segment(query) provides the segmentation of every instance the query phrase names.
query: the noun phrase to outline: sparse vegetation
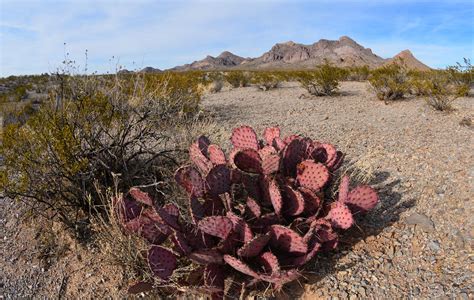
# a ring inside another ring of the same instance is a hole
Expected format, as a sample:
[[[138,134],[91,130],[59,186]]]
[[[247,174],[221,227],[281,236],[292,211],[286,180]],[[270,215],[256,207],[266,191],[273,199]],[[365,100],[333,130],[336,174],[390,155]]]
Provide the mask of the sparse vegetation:
[[[49,100],[42,104],[41,108],[27,119],[24,124],[16,123],[6,126],[3,132],[0,154],[4,159],[4,164],[0,172],[0,187],[8,197],[17,198],[36,208],[39,213],[45,210],[53,211],[63,223],[73,227],[75,222],[93,212],[93,207],[99,204],[94,183],[104,187],[112,186],[112,174],[120,174],[121,188],[143,184],[152,186],[161,180],[163,168],[173,162],[173,148],[167,144],[175,128],[193,118],[199,111],[200,94],[197,88],[198,78],[192,74],[178,74],[170,73],[157,75],[95,76],[82,76],[60,75],[58,83]]]
[[[369,82],[371,87],[379,100],[395,100],[402,99],[407,92],[409,87],[408,82],[409,78],[408,77],[407,70],[402,66],[398,64],[392,64],[373,70],[369,78]]]
[[[236,71],[227,71],[224,76],[225,80],[233,87],[235,88],[242,87],[246,87],[250,85],[251,81],[251,74],[248,72],[238,70]]]
[[[263,91],[266,91],[278,88],[282,81],[282,75],[276,72],[264,71],[260,71],[258,72],[254,72],[252,80],[253,83],[256,84],[259,89]]]
[[[336,67],[332,65],[327,61],[322,65],[318,66],[315,70],[311,71],[304,71],[296,72],[297,79],[302,85],[311,95],[320,96],[330,96],[335,94],[339,87],[339,83],[346,76],[346,71],[340,68]]]

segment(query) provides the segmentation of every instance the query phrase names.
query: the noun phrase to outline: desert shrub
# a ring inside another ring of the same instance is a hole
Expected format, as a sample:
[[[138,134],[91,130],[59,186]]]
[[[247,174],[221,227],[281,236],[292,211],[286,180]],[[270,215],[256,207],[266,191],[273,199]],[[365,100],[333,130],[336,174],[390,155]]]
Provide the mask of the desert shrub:
[[[194,86],[194,80],[180,74],[165,74],[158,76],[138,75],[134,76],[74,76],[63,74],[58,79],[57,88],[51,92],[51,98],[35,113],[26,120],[25,124],[10,124],[3,130],[0,154],[4,159],[0,174],[0,188],[6,196],[19,199],[36,208],[39,213],[51,209],[66,225],[73,226],[77,219],[88,215],[96,205],[101,205],[97,201],[95,183],[101,186],[111,186],[113,174],[120,174],[121,187],[140,185],[153,185],[161,180],[161,169],[173,161],[167,143],[172,133],[169,129],[197,114],[200,97]]]
[[[453,85],[453,93],[460,97],[467,96],[469,93],[469,91],[474,82],[474,69],[469,59],[464,58],[464,64],[458,63],[454,66],[447,67],[446,72],[449,79],[449,84]]]
[[[347,75],[345,79],[349,81],[363,81],[367,80],[370,74],[370,70],[368,66],[364,66],[356,67],[352,67],[347,69]]]
[[[431,72],[430,76],[429,76],[424,80],[425,98],[426,102],[432,107],[436,110],[441,111],[447,111],[452,110],[452,102],[456,99],[461,96],[458,89],[460,87],[456,86],[450,85],[450,78],[445,74],[441,72]]]
[[[297,73],[297,79],[301,84],[311,95],[322,96],[330,96],[334,94],[338,90],[340,81],[345,77],[345,70],[339,68],[332,65],[326,61],[325,63],[317,67],[316,70],[310,71],[301,71]]]
[[[397,64],[391,64],[372,71],[369,80],[370,85],[379,100],[393,100],[402,99],[407,92],[409,87],[408,82],[409,78],[405,67]]]
[[[267,91],[269,90],[278,88],[280,86],[282,79],[282,73],[271,72],[267,71],[258,71],[260,72],[255,72],[252,79],[252,83],[256,84],[256,85],[260,90]]]
[[[209,82],[208,85],[208,90],[212,93],[217,93],[221,91],[224,86],[224,77],[222,73],[220,72],[211,72],[207,74],[207,78]]]
[[[239,291],[259,287],[254,283],[263,282],[267,288],[279,290],[287,283],[298,279],[301,275],[300,270],[316,257],[319,252],[332,250],[337,247],[340,234],[354,225],[355,218],[373,209],[378,203],[378,194],[370,186],[360,186],[350,189],[349,177],[345,176],[337,183],[333,175],[342,164],[343,154],[332,145],[320,143],[304,137],[293,135],[282,138],[278,127],[267,128],[264,133],[264,141],[259,141],[254,130],[246,125],[234,129],[231,138],[232,148],[228,157],[217,144],[211,144],[208,138],[201,136],[189,148],[191,163],[179,168],[175,174],[176,181],[187,194],[185,204],[173,203],[156,206],[152,197],[138,189],[134,188],[112,200],[113,209],[123,230],[127,235],[141,237],[148,245],[145,255],[148,265],[142,272],[154,276],[140,286],[149,288],[153,285],[187,293],[210,294],[213,299],[232,298],[246,298]],[[338,198],[334,200],[331,190],[334,185],[338,186]]]
[[[251,74],[248,72],[238,70],[236,71],[229,71],[225,73],[224,77],[227,82],[233,87],[235,88],[242,87],[246,87],[250,85],[251,81]]]

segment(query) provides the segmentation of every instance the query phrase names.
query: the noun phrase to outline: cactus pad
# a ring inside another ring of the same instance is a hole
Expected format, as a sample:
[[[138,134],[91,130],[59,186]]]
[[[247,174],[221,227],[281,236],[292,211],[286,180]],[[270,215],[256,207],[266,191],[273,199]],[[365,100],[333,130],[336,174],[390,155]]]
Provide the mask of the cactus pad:
[[[200,171],[201,173],[206,174],[209,172],[212,167],[213,166],[211,162],[202,152],[199,147],[197,143],[192,143],[189,149],[189,153],[191,161],[193,162]]]
[[[265,252],[258,257],[258,260],[262,266],[266,274],[275,274],[280,272],[280,265],[277,257],[271,252]]]
[[[191,252],[188,256],[190,259],[199,264],[205,264],[203,265],[212,264],[222,264],[224,263],[222,254],[218,251],[214,249],[202,249]]]
[[[246,212],[247,214],[249,219],[255,219],[260,217],[262,213],[261,212],[261,208],[259,204],[251,197],[247,197],[246,204]]]
[[[348,176],[343,176],[340,183],[339,187],[338,196],[338,201],[341,202],[346,202],[348,198],[349,190],[349,186],[350,180]]]
[[[270,239],[270,236],[267,232],[267,234],[254,237],[253,239],[244,244],[244,246],[238,250],[238,255],[242,257],[254,257],[260,254],[263,249],[268,243]]]
[[[275,179],[270,179],[268,183],[268,194],[272,205],[276,214],[280,215],[282,210],[283,202],[282,196],[277,183]]]
[[[225,155],[223,151],[219,146],[212,144],[211,146],[210,144],[207,150],[207,151],[209,159],[214,165],[224,164],[228,163],[227,162]]]
[[[280,128],[278,127],[269,127],[265,129],[263,134],[264,136],[264,138],[267,144],[272,145],[274,139],[280,137]]]
[[[294,189],[287,185],[285,186],[284,187],[284,192],[285,196],[284,201],[284,214],[290,216],[296,216],[302,214],[305,209],[305,200],[302,195],[298,190],[294,190]]]
[[[263,174],[267,175],[278,172],[278,171],[280,167],[280,156],[276,154],[269,154],[263,158],[261,165],[261,167]]]
[[[252,149],[244,149],[234,154],[234,163],[236,167],[245,172],[252,173],[262,173],[262,162],[260,157],[257,151]]]
[[[180,185],[186,190],[188,194],[197,196],[198,197],[202,197],[204,193],[204,182],[199,172],[193,167],[185,166],[178,169],[175,173],[175,178],[176,182]]]
[[[342,229],[346,229],[350,228],[353,224],[354,222],[352,214],[348,207],[343,203],[338,201],[333,203],[330,211],[328,216],[331,220],[332,225],[335,227]]]
[[[300,185],[314,191],[319,191],[328,182],[329,178],[329,172],[327,168],[323,164],[319,163],[315,163],[307,159],[298,165],[298,172],[297,179]]]
[[[153,206],[153,202],[150,196],[146,193],[137,188],[131,188],[129,191],[130,196],[135,200],[141,203],[149,206]]]
[[[232,267],[242,273],[255,278],[259,278],[260,277],[258,273],[253,270],[252,268],[242,261],[230,255],[224,255],[224,261]]]
[[[294,254],[298,254],[303,255],[308,251],[308,247],[306,242],[304,240],[299,234],[292,230],[288,228],[281,225],[272,225],[270,228],[270,232],[271,236],[270,245],[283,251]]]
[[[229,234],[232,231],[233,225],[232,221],[228,218],[223,216],[212,216],[210,217],[206,217],[199,221],[198,226],[201,231],[210,235],[218,237],[224,240]]]
[[[150,268],[155,276],[160,278],[166,282],[172,274],[176,268],[177,260],[174,254],[169,250],[163,247],[154,245],[149,249],[148,254],[148,261]]]
[[[377,204],[379,200],[378,196],[375,190],[368,186],[359,186],[350,192],[347,199],[346,203],[352,211],[357,212],[365,213],[374,208]]]
[[[217,195],[225,193],[230,190],[231,181],[231,177],[230,171],[228,167],[224,165],[218,165],[213,167],[210,171],[206,177],[206,186],[209,193],[213,195]]]
[[[259,148],[257,136],[255,132],[251,127],[247,126],[240,126],[242,127],[235,128],[232,133],[231,140],[232,143],[235,148],[244,149],[249,149],[258,150]]]

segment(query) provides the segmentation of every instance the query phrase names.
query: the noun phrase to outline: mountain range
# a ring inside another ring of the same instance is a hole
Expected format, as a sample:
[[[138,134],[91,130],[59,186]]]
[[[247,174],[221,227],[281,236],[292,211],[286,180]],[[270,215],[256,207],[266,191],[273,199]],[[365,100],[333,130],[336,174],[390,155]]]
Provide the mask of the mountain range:
[[[222,52],[219,56],[215,57],[209,55],[203,59],[187,64],[168,69],[172,71],[205,70],[229,70],[234,69],[257,70],[272,69],[270,70],[287,69],[303,69],[312,68],[317,65],[322,64],[326,60],[339,67],[367,66],[374,68],[393,63],[403,63],[408,69],[425,70],[429,70],[430,68],[417,59],[409,50],[405,50],[391,58],[386,59],[374,54],[370,48],[366,48],[347,36],[343,36],[336,40],[332,40],[322,39],[310,45],[299,44],[291,41],[275,44],[270,50],[255,58],[245,58],[234,54],[228,51]],[[148,67],[141,71],[146,72],[152,70],[155,72],[160,70]]]

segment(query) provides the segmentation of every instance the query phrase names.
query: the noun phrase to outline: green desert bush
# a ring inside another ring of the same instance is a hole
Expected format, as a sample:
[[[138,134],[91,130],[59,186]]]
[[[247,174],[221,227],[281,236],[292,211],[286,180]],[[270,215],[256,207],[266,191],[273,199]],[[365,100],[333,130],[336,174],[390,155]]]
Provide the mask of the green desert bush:
[[[468,96],[470,88],[474,82],[474,69],[469,59],[464,58],[464,64],[458,63],[454,66],[449,66],[445,71],[449,79],[449,84],[453,86],[453,91],[458,97]]]
[[[379,100],[393,100],[402,99],[408,91],[409,85],[409,79],[406,68],[400,65],[396,64],[391,64],[372,71],[369,80],[370,85]]]
[[[370,70],[368,66],[366,65],[364,66],[351,67],[347,69],[347,76],[345,79],[349,81],[363,81],[367,80],[370,74]]]
[[[339,87],[339,83],[346,75],[346,71],[340,68],[334,66],[326,61],[325,63],[317,67],[316,70],[308,71],[303,71],[297,72],[297,79],[301,84],[310,94],[318,96],[330,96],[335,94]]]
[[[463,95],[459,91],[459,87],[451,85],[449,76],[442,72],[438,72],[434,71],[424,80],[424,98],[427,103],[436,110],[441,111],[449,111],[453,109],[452,102]]]
[[[143,184],[150,187],[159,196],[158,190],[153,188],[162,178],[162,169],[173,162],[173,148],[168,145],[173,128],[192,119],[198,111],[200,96],[195,85],[195,79],[186,75],[169,73],[156,76],[139,75],[127,76],[81,76],[61,75],[49,100],[42,104],[41,108],[26,120],[25,124],[16,123],[8,125],[3,131],[0,155],[3,159],[3,165],[0,171],[0,188],[6,197],[17,198],[34,207],[38,213],[51,211],[58,216],[59,220],[72,227],[80,218],[85,217],[101,205],[96,193],[97,187],[112,187],[114,174],[120,177],[120,189]]]
[[[279,87],[282,81],[283,76],[283,73],[272,72],[268,71],[258,71],[260,72],[255,72],[252,79],[252,83],[256,84],[256,85],[260,90],[267,91],[273,89],[275,89]]]
[[[235,88],[242,87],[246,87],[250,85],[252,77],[250,73],[248,72],[238,70],[236,71],[229,71],[225,73],[224,77],[227,82],[233,87]]]

